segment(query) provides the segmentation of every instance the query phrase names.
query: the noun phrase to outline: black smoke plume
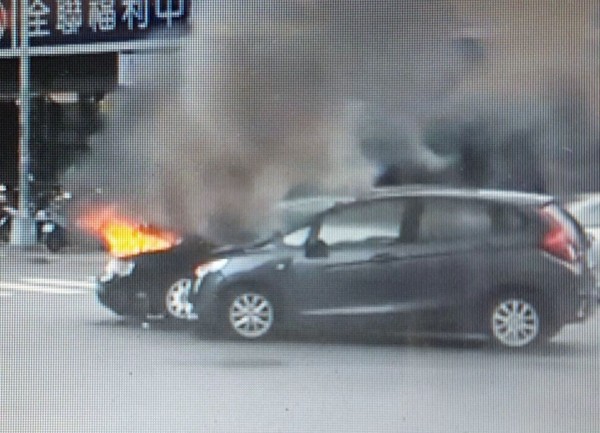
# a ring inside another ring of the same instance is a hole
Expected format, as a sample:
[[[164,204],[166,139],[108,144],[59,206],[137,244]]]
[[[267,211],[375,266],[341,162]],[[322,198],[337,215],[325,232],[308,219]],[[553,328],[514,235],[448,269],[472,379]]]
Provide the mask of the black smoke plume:
[[[219,240],[235,240],[267,223],[268,209],[296,185],[312,184],[325,191],[344,193],[368,188],[373,184],[423,182],[565,193],[598,188],[600,93],[600,4],[598,0],[550,1],[365,0],[361,1],[220,0],[196,3],[194,29],[178,55],[157,55],[147,60],[142,85],[115,95],[108,128],[94,140],[92,154],[70,182],[102,187],[112,199],[124,204],[128,211],[161,223],[203,233]]]

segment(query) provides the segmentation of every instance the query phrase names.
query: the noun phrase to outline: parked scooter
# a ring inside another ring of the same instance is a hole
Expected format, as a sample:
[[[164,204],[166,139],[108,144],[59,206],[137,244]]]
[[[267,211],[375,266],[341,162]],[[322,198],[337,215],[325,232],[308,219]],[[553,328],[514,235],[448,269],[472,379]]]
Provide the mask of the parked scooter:
[[[56,252],[63,248],[67,245],[67,226],[65,216],[60,212],[63,201],[72,198],[69,192],[61,192],[50,199],[44,208],[38,209],[35,212],[34,217],[36,225],[36,241],[45,245],[52,252]],[[0,241],[9,242],[12,222],[17,213],[17,209],[7,200],[0,201]]]
[[[66,224],[61,216],[45,209],[41,209],[36,212],[35,216],[37,241],[46,245],[51,252],[56,252],[63,248],[67,245],[66,228]]]
[[[0,184],[0,242],[8,242],[10,238],[10,223],[16,211],[11,205],[10,207],[8,189],[5,184]]]
[[[10,239],[10,232],[11,222],[16,212],[14,208],[5,205],[0,208],[0,242],[8,242]]]

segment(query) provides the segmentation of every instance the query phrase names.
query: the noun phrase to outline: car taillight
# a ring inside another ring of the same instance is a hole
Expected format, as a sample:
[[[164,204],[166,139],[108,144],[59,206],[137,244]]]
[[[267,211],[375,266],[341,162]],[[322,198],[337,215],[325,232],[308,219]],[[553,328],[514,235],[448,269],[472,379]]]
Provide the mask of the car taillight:
[[[555,257],[570,263],[574,263],[578,259],[577,251],[578,247],[576,238],[570,232],[568,227],[560,221],[560,219],[547,209],[541,211],[544,218],[549,224],[544,234],[540,244],[541,249]]]
[[[577,257],[576,250],[573,240],[569,236],[567,232],[563,227],[555,226],[548,231],[544,236],[541,243],[541,247],[543,250],[556,257],[571,263],[576,261]]]

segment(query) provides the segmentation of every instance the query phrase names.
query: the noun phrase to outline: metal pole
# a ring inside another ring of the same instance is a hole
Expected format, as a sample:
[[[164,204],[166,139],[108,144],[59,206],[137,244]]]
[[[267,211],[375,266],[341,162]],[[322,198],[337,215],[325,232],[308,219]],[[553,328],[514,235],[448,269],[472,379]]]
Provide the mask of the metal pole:
[[[13,0],[11,6],[12,4],[11,28],[11,47],[13,50],[17,49],[18,38],[17,29],[17,21],[19,16],[18,13],[19,8],[16,0]]]
[[[11,238],[11,244],[21,246],[29,246],[34,244],[36,239],[35,222],[31,213],[30,205],[30,159],[29,144],[30,136],[29,132],[30,110],[30,68],[29,45],[29,25],[28,18],[29,0],[20,0],[20,7],[20,66],[19,127],[19,189],[18,212],[12,223]]]

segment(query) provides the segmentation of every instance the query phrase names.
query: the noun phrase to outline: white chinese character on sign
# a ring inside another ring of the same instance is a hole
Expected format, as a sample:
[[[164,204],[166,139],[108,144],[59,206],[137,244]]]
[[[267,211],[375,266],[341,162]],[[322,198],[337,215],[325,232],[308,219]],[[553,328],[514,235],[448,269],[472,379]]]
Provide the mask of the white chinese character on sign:
[[[2,39],[8,27],[8,18],[9,20],[8,14],[2,2],[0,2],[0,40]]]
[[[78,32],[82,25],[83,21],[83,17],[81,4],[81,0],[57,0],[57,22],[56,29],[61,31],[65,35],[78,33]]]
[[[98,30],[103,31],[110,31],[115,29],[116,25],[116,16],[114,0],[90,0],[89,23],[90,28],[95,32]]]
[[[174,0],[156,0],[155,7],[155,13],[158,18],[162,18],[167,20],[167,26],[171,28],[173,18],[179,18],[183,16],[184,10],[184,0],[177,0],[178,6],[177,10],[173,10],[173,2]],[[167,4],[163,9],[161,6],[163,2],[163,1]]]
[[[32,37],[46,36],[50,34],[50,29],[45,28],[48,24],[48,17],[50,13],[50,8],[41,0],[34,0],[30,5],[28,11],[29,36]]]
[[[122,21],[127,21],[129,31],[134,29],[134,23],[137,19],[137,28],[144,29],[148,27],[149,21],[149,9],[148,0],[123,0],[123,4],[126,8],[124,13],[122,17]]]

